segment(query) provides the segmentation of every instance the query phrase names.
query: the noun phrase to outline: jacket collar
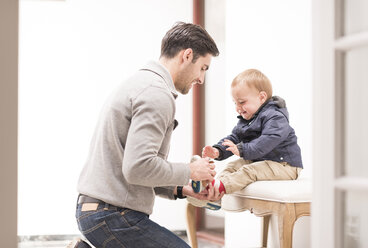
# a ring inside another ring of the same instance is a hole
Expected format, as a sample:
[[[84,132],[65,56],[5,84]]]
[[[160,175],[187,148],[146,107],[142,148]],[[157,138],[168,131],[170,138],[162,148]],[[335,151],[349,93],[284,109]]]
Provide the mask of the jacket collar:
[[[171,92],[175,99],[177,98],[178,94],[177,92],[171,76],[168,70],[160,63],[156,61],[150,61],[140,70],[147,70],[151,71],[156,74],[160,76],[164,81],[166,85],[166,86]]]

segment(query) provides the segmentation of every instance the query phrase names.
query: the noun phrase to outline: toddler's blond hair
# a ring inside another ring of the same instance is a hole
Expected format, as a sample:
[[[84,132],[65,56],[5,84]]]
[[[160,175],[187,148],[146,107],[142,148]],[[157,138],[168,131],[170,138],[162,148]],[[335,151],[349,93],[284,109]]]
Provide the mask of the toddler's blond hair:
[[[257,89],[260,93],[262,91],[266,92],[267,96],[267,100],[271,98],[272,96],[272,85],[269,79],[260,71],[256,69],[247,69],[236,76],[233,80],[231,86],[232,88],[238,85],[242,84],[246,84],[248,87]]]

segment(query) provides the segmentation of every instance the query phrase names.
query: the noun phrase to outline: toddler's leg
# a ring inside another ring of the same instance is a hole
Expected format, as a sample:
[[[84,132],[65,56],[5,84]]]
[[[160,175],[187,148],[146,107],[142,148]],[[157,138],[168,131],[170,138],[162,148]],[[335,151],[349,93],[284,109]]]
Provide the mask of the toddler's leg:
[[[231,193],[233,192],[231,188],[231,183],[228,182],[232,180],[226,179],[228,178],[232,178],[232,174],[238,172],[241,167],[242,169],[242,167],[252,163],[253,162],[249,160],[245,160],[241,158],[239,158],[239,159],[232,161],[227,164],[225,169],[220,172],[217,177],[217,180],[219,180],[223,186],[226,193]],[[228,187],[229,189],[229,190],[227,189]]]
[[[241,158],[238,159],[230,162],[226,165],[225,169],[220,172],[217,177],[220,178],[223,176],[237,172],[240,168],[244,166],[245,165],[250,164],[253,162],[250,160],[245,160]]]
[[[239,190],[243,189],[251,183],[256,181],[267,180],[294,180],[298,177],[299,169],[291,166],[286,163],[280,163],[272,161],[262,161],[256,162],[249,164],[245,164],[239,167],[237,171],[232,173],[224,173],[219,176],[219,178],[224,185],[227,193],[232,193]]]
[[[226,194],[226,189],[224,185],[221,180],[222,176],[229,175],[236,172],[242,167],[247,164],[249,164],[253,162],[249,160],[245,160],[241,158],[236,160],[229,163],[228,164],[224,170],[220,172],[218,177],[211,182],[214,187],[219,189],[219,193],[225,192]],[[208,185],[207,187],[208,182],[198,181],[192,181],[192,187],[194,191],[194,192],[198,193],[205,189],[206,187],[208,190]],[[194,156],[191,161],[194,161],[200,157],[198,156]]]

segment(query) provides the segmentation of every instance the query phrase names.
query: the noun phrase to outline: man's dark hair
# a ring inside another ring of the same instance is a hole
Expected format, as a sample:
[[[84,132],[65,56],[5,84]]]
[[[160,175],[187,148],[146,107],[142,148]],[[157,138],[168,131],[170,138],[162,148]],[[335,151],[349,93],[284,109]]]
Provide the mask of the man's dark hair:
[[[197,59],[198,57],[203,56],[210,54],[213,56],[218,56],[219,52],[217,47],[214,41],[207,31],[200,26],[192,23],[177,22],[166,34],[162,40],[161,47],[161,57],[172,58],[176,56],[178,52],[184,49],[191,48],[193,51],[193,64]]]

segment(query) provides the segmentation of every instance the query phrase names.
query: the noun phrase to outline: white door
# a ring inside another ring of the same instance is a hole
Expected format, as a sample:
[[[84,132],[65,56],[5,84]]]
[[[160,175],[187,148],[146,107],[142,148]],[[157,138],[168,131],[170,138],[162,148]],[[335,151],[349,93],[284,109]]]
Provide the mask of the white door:
[[[313,0],[314,58],[314,103],[314,129],[313,133],[314,155],[314,195],[312,207],[312,247],[361,248],[368,246],[368,122],[368,0]]]

